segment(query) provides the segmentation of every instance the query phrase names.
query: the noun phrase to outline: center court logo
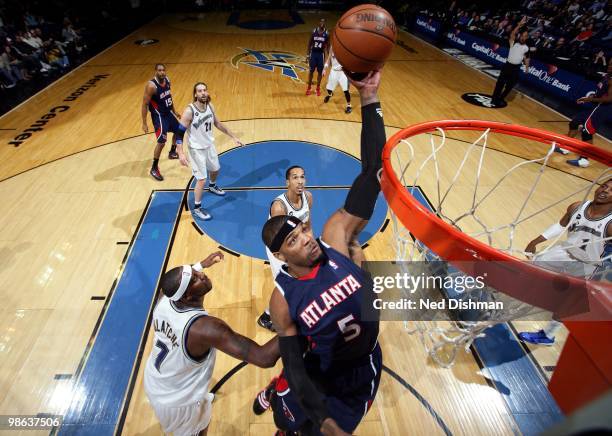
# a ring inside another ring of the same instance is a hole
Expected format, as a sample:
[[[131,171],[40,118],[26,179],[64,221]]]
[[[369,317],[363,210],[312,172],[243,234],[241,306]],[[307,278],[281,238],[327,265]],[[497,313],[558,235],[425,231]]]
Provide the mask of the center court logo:
[[[240,64],[245,64],[251,67],[260,69],[269,72],[280,71],[282,75],[298,82],[302,82],[297,73],[307,70],[305,66],[301,65],[305,63],[304,57],[295,53],[275,50],[269,50],[261,51],[238,47],[244,52],[232,57],[231,64],[238,69]]]
[[[462,95],[462,99],[467,102],[471,104],[483,107],[490,108],[497,108],[504,107],[508,104],[502,101],[498,102],[497,104],[493,102],[492,97],[489,95],[477,93],[467,93]]]

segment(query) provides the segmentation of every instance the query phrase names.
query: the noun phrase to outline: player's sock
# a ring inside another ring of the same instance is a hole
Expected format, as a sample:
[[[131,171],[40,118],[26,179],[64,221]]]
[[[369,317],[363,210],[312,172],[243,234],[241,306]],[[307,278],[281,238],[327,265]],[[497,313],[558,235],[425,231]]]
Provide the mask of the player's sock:
[[[349,91],[344,91],[345,98],[347,102],[348,105],[350,106],[351,99]]]
[[[319,96],[320,96],[321,92],[320,89],[321,88],[317,86],[316,91],[316,95]]]
[[[270,311],[269,308],[270,307],[266,308],[264,312],[269,315],[270,315]]]
[[[557,333],[560,329],[562,325],[563,324],[557,321],[553,320],[546,325],[544,329],[544,333],[545,333],[547,338],[555,340],[554,339]]]
[[[212,187],[216,187],[216,182],[212,182],[212,180],[209,184],[209,188]]]
[[[154,169],[158,168],[158,165],[159,159],[155,158],[153,160],[152,169]]]
[[[201,202],[195,202],[195,208],[197,209],[201,208]]]
[[[170,152],[175,152],[176,150],[176,144],[172,144],[171,147]]]
[[[270,401],[276,385],[277,378],[274,377],[266,388],[258,393],[253,403],[253,410],[256,415],[261,415],[271,407]]]

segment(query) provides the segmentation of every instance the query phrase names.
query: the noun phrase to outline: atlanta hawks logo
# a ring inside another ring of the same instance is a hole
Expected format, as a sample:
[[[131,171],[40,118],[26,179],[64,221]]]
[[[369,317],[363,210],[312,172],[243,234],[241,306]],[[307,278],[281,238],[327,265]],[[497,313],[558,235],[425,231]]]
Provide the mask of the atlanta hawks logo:
[[[231,63],[235,68],[239,68],[239,64],[245,64],[251,67],[260,69],[269,72],[280,71],[282,75],[298,82],[302,82],[298,75],[299,72],[306,70],[305,64],[305,58],[295,53],[273,50],[259,51],[246,48],[240,48],[243,52],[233,57]]]

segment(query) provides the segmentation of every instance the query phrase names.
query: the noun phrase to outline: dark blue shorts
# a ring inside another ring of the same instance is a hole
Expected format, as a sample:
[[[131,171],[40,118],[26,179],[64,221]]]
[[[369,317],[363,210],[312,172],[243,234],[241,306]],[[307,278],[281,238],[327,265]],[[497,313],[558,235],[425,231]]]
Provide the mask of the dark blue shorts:
[[[376,395],[379,385],[382,367],[382,353],[378,343],[373,352],[365,358],[360,366],[342,368],[327,379],[323,388],[325,392],[327,409],[331,416],[344,431],[352,433],[369,410]],[[279,377],[276,384],[276,391],[271,400],[275,424],[280,430],[289,431],[301,431],[305,434],[320,435],[319,427],[313,425],[299,405],[288,385],[283,372]]]
[[[583,136],[592,137],[600,127],[609,123],[612,123],[612,104],[597,104],[583,110],[573,117],[570,123],[570,128],[576,129],[580,126],[584,126],[582,128]]]
[[[314,52],[311,52],[309,64],[311,74],[316,68],[317,72],[321,73],[323,69],[324,65],[324,57],[323,52],[318,52],[312,51]]]
[[[178,129],[179,123],[175,116],[171,113],[167,114],[161,114],[157,112],[151,112],[151,116],[158,144],[159,143],[165,143],[167,139],[167,134],[171,132],[175,134]]]

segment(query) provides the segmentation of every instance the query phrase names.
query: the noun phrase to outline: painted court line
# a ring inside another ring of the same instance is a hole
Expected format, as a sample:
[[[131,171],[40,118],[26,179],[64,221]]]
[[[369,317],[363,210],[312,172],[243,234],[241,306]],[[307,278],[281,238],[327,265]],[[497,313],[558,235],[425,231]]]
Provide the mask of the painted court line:
[[[121,277],[118,283],[108,309],[81,375],[73,390],[73,397],[58,433],[62,435],[113,435],[120,416],[133,369],[156,291],[159,274],[163,267],[183,197],[183,191],[176,192],[155,192],[150,203]]]

